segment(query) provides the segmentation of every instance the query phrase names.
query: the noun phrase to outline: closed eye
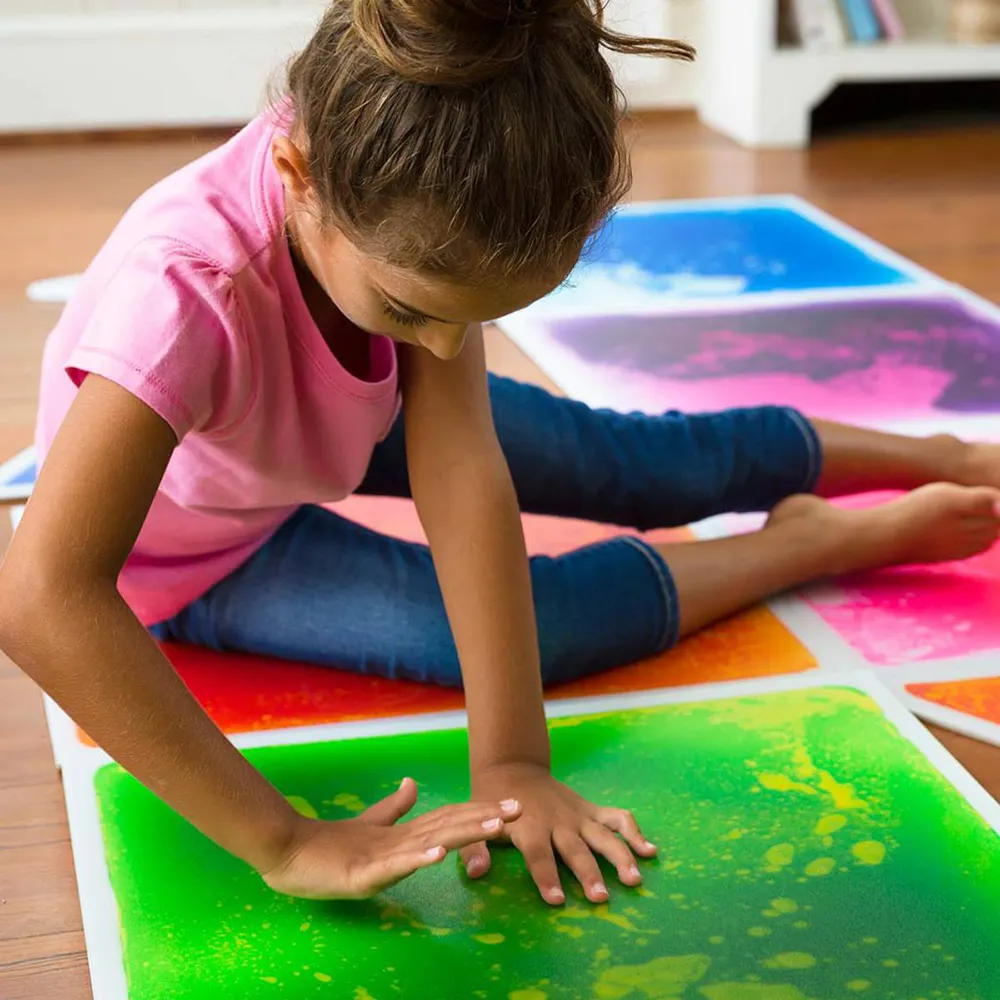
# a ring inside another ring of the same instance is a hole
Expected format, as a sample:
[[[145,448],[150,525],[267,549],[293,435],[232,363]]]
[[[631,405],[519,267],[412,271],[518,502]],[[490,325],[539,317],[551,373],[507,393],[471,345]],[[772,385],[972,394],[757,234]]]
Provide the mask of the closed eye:
[[[410,328],[415,328],[425,325],[428,321],[428,317],[422,314],[403,311],[397,308],[387,301],[382,301],[382,311],[397,324],[403,327]]]

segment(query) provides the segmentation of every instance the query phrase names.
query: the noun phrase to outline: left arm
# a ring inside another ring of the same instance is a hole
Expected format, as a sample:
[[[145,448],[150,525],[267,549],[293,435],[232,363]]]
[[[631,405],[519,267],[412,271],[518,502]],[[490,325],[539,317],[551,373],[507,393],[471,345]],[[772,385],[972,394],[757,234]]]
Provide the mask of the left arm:
[[[505,763],[533,763],[547,768],[550,762],[548,734],[545,720],[537,632],[526,551],[515,490],[491,420],[482,332],[475,327],[457,359],[442,361],[420,348],[408,348],[404,371],[404,399],[407,455],[413,497],[432,552],[463,672],[469,721],[471,767],[474,773]]]
[[[591,901],[601,902],[608,898],[593,851],[608,856],[627,885],[642,880],[628,847],[610,831],[619,831],[639,853],[650,856],[656,849],[641,836],[632,816],[623,810],[597,808],[551,778],[548,734],[544,714],[539,651],[527,556],[515,490],[493,426],[481,329],[475,327],[458,357],[446,362],[419,348],[404,349],[403,389],[408,463],[413,497],[431,549],[462,669],[469,720],[470,760],[473,794],[478,797],[516,797],[523,807],[522,818],[510,826],[510,837],[523,854],[542,895],[553,904],[563,900],[553,846],[581,881]],[[484,875],[490,864],[485,844],[462,851],[469,875]]]

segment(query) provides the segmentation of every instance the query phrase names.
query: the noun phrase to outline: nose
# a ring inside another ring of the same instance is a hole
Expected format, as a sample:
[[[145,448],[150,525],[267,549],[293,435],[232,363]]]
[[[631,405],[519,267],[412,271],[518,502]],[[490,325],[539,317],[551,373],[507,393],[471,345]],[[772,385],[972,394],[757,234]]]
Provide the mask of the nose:
[[[422,331],[419,337],[420,345],[442,361],[452,360],[461,353],[467,334],[467,328],[457,329],[452,327],[435,330]]]

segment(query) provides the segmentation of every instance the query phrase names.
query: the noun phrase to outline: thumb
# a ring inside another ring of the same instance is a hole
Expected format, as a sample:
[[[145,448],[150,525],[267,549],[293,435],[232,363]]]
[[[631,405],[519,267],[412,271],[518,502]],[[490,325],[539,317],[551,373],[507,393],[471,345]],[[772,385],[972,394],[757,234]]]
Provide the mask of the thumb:
[[[463,848],[460,852],[460,856],[468,877],[472,879],[479,878],[487,874],[491,866],[491,858],[486,842],[480,842]]]
[[[416,803],[418,795],[416,784],[412,778],[406,777],[396,791],[367,809],[360,817],[368,822],[384,826],[391,826],[408,813]]]

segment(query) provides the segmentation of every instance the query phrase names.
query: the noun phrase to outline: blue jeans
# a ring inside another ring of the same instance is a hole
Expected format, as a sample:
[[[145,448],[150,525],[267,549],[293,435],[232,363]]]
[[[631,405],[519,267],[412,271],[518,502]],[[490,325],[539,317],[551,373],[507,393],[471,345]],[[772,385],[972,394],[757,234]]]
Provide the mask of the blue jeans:
[[[813,427],[795,411],[774,407],[729,410],[717,414],[648,416],[595,410],[526,385],[492,376],[490,390],[495,422],[523,512],[577,518],[646,530],[684,525],[721,512],[768,510],[787,495],[812,490],[820,471],[820,445]],[[459,686],[459,664],[428,548],[378,534],[317,506],[301,507],[264,546],[241,567],[170,620],[152,628],[158,638],[341,667],[362,672]],[[555,683],[642,659],[672,646],[678,639],[678,596],[667,564],[653,548],[630,536],[594,544],[558,558],[535,557],[531,563],[544,681]],[[402,419],[375,452],[360,494],[410,497]]]

